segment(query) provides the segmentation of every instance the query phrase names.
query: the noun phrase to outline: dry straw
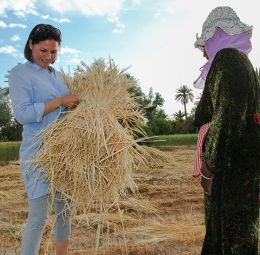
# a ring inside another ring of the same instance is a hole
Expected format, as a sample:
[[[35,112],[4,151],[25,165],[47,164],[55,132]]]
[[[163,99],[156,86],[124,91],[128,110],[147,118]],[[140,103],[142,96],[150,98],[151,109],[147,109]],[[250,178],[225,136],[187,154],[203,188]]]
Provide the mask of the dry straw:
[[[139,97],[132,93],[137,85],[137,81],[127,74],[125,69],[120,70],[110,58],[106,64],[103,59],[99,59],[89,66],[83,62],[76,68],[73,76],[61,70],[66,84],[71,93],[79,95],[82,101],[74,110],[67,111],[63,117],[37,134],[39,143],[37,153],[29,165],[33,168],[40,167],[40,174],[44,173],[50,183],[49,192],[53,198],[56,188],[59,187],[65,199],[71,200],[76,208],[80,207],[84,215],[94,211],[101,216],[97,216],[96,250],[97,248],[104,224],[104,215],[116,210],[121,220],[121,225],[122,232],[125,237],[122,213],[120,205],[131,207],[130,203],[134,200],[133,207],[145,213],[149,210],[154,213],[157,209],[148,203],[142,203],[140,199],[127,201],[130,189],[132,194],[138,194],[136,185],[132,178],[132,171],[154,158],[155,153],[150,154],[147,146],[140,146],[139,142],[147,139],[145,132],[141,128],[144,123],[145,119],[141,112],[138,103]]]
[[[82,102],[73,110],[68,111],[62,119],[57,121],[38,134],[40,143],[35,157],[31,162],[32,169],[39,166],[47,177],[50,183],[49,193],[54,194],[56,187],[60,187],[64,197],[73,201],[74,205],[83,205],[85,212],[95,209],[97,213],[105,213],[125,195],[125,191],[130,189],[133,193],[137,188],[132,178],[132,170],[145,162],[150,156],[145,147],[140,146],[138,142],[147,138],[141,127],[144,123],[144,118],[137,102],[138,97],[128,92],[137,85],[137,81],[129,76],[124,69],[120,70],[110,58],[106,64],[103,59],[99,59],[89,66],[83,62],[76,68],[73,76],[61,70],[66,84],[71,93],[77,94],[82,98]],[[141,138],[136,137],[137,132]]]

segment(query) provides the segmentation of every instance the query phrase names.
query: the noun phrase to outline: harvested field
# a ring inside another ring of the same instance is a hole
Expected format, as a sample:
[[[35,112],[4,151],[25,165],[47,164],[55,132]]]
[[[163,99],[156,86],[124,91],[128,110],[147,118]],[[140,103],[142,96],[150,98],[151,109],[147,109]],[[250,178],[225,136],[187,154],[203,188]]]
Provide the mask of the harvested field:
[[[75,208],[73,219],[72,234],[70,246],[70,255],[80,255],[95,254],[95,237],[100,221],[102,228],[99,245],[97,254],[115,255],[126,254],[136,255],[179,254],[198,255],[200,251],[205,233],[203,211],[203,193],[200,187],[199,180],[191,177],[195,155],[195,146],[175,146],[164,148],[165,153],[172,157],[172,162],[162,163],[148,167],[142,167],[134,172],[134,180],[138,187],[143,200],[138,200],[134,197],[120,204],[120,213],[115,209],[98,221],[94,210],[83,216],[80,207]],[[1,206],[0,215],[0,254],[9,254],[5,250],[12,248],[18,255],[23,230],[27,215],[27,201],[18,164],[0,165],[0,202]],[[55,254],[53,250],[52,216],[51,216],[43,237],[40,254]],[[149,201],[154,207],[150,208]],[[147,212],[142,208],[147,207]],[[123,225],[120,218],[123,217]]]

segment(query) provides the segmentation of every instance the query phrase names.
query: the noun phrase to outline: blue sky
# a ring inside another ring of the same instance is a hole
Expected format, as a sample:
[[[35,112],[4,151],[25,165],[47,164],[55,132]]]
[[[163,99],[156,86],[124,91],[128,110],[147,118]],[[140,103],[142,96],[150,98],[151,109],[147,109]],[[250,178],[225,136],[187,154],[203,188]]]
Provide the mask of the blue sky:
[[[81,60],[89,64],[96,58],[113,58],[116,64],[121,68],[129,67],[128,72],[137,78],[144,93],[148,93],[150,86],[156,92],[160,93],[165,100],[164,109],[169,116],[184,108],[181,104],[174,101],[176,89],[185,84],[192,89],[196,97],[202,91],[193,87],[193,81],[199,76],[199,69],[205,62],[200,51],[193,46],[196,38],[196,33],[201,33],[202,25],[211,10],[218,6],[227,5],[233,8],[243,22],[254,26],[252,41],[253,49],[249,56],[255,68],[260,68],[260,29],[259,0],[249,0],[242,2],[231,0],[221,0],[215,1],[201,0],[94,0],[37,0],[0,0],[0,86],[5,87],[4,77],[10,69],[19,62],[24,63],[23,53],[24,45],[32,28],[39,23],[51,24],[62,31],[62,45],[58,60],[53,66],[58,69],[61,67],[66,70],[70,67],[72,71]],[[189,103],[188,110],[194,105]]]

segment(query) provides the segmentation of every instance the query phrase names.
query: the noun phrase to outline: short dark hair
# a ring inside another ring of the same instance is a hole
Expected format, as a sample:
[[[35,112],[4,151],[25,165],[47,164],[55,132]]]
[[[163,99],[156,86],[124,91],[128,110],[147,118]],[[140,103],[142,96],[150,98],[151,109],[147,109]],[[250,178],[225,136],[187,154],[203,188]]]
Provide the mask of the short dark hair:
[[[50,39],[54,40],[59,43],[58,44],[60,47],[61,39],[61,31],[57,28],[53,27],[52,25],[46,24],[39,24],[35,26],[30,33],[24,48],[24,56],[27,60],[32,62],[32,51],[29,46],[29,42],[30,38],[32,41],[32,45],[37,44],[41,41],[44,41]]]

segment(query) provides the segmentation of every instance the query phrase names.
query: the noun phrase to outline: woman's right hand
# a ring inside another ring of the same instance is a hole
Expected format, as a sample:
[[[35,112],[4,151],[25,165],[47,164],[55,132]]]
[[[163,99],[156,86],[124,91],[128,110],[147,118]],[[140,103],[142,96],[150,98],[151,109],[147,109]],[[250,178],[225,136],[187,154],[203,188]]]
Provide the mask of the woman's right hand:
[[[204,193],[208,195],[209,196],[211,196],[211,192],[212,186],[213,176],[212,179],[206,179],[202,177],[201,178],[201,185],[204,191]]]
[[[69,94],[64,96],[63,96],[60,98],[61,102],[61,106],[63,106],[73,109],[82,101],[78,96],[79,95],[73,94]]]
[[[211,196],[212,180],[213,182],[214,175],[209,171],[205,162],[202,162],[201,171],[201,185],[204,190],[204,193],[210,196]]]
[[[43,116],[44,116],[51,112],[57,108],[63,106],[73,109],[82,101],[78,96],[79,95],[73,94],[69,94],[67,95],[61,96],[49,101],[44,104],[44,112]]]

